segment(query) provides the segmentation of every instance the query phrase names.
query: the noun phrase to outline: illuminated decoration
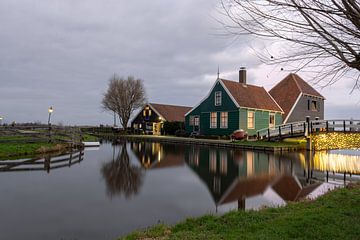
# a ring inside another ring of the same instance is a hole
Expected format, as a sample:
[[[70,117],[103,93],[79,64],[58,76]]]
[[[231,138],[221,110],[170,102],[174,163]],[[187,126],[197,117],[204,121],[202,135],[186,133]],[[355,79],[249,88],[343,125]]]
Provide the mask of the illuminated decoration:
[[[358,155],[333,154],[325,151],[319,151],[321,152],[316,152],[313,158],[312,167],[313,169],[321,171],[346,172],[346,173],[359,174],[360,172],[360,156]]]
[[[311,137],[313,141],[314,147],[315,150],[319,150],[340,149],[360,149],[360,134],[358,133],[348,133],[334,132],[332,133],[325,133],[312,135]]]

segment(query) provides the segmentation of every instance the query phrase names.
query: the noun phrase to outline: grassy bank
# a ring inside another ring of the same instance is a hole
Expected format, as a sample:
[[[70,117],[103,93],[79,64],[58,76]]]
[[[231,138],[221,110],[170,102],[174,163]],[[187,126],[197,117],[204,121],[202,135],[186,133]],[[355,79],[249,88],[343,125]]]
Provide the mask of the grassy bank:
[[[286,207],[278,208],[268,208],[257,212],[253,211],[246,212],[238,211],[231,212],[220,217],[210,215],[194,219],[189,219],[174,226],[159,225],[141,232],[136,232],[128,236],[120,239],[359,239],[360,233],[360,185],[356,184],[344,189],[338,189],[323,196],[314,201],[306,201],[298,203],[290,203]]]
[[[306,147],[306,140],[302,139],[285,139],[282,141],[277,142],[275,141],[236,141],[235,143],[239,145],[245,146],[249,146],[268,147],[296,147],[300,149],[305,149]]]
[[[24,157],[30,157],[35,156],[39,154],[64,150],[67,147],[64,145],[49,143],[40,142],[38,143],[1,143],[0,146],[0,160],[10,159],[14,159]]]

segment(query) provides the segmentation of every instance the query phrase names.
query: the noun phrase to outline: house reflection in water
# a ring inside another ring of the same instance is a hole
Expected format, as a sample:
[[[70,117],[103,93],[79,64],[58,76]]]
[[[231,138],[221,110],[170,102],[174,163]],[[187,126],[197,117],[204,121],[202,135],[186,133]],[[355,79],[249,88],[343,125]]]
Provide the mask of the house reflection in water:
[[[336,161],[327,153],[318,153],[314,155],[298,152],[294,152],[279,154],[231,149],[210,148],[206,146],[166,144],[147,142],[131,142],[131,148],[143,168],[147,170],[174,167],[181,167],[186,163],[207,187],[216,207],[236,202],[239,209],[257,209],[263,206],[285,205],[287,201],[295,201],[305,198],[314,198],[335,187],[344,184],[342,175],[336,173],[344,171],[348,173],[359,173],[360,168],[358,156],[349,157],[346,164],[341,160]],[[333,171],[332,184],[328,184],[329,178],[329,171]],[[353,179],[350,175],[348,179]]]
[[[186,146],[182,145],[164,144],[152,142],[131,142],[131,148],[134,153],[139,161],[142,167],[146,169],[154,169],[171,167],[180,166],[184,165],[184,151]]]
[[[196,146],[192,146],[187,149],[185,158],[187,163],[207,186],[216,205],[217,206],[235,202],[237,203],[239,209],[252,208],[258,208],[264,205],[284,205],[288,201],[296,201],[304,197],[312,198],[333,187],[323,182],[322,173],[313,174],[313,169],[310,169],[311,174],[309,174],[309,169],[305,168],[301,159],[305,161],[304,156],[299,153],[295,153],[288,155],[275,155],[271,153],[223,149],[210,149]],[[261,205],[245,207],[245,200],[251,198],[262,198]]]

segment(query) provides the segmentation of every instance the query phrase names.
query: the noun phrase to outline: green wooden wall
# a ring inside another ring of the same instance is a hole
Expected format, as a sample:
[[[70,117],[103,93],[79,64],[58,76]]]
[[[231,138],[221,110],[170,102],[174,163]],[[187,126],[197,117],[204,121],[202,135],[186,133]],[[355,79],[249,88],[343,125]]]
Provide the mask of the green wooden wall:
[[[269,117],[271,112],[270,111],[241,108],[240,111],[240,120],[239,118],[240,124],[240,129],[242,129],[249,133],[248,134],[249,136],[256,135],[257,131],[261,129],[268,128],[269,126]],[[254,111],[255,113],[255,128],[250,130],[247,126],[247,121],[248,111]],[[276,126],[282,124],[282,114],[277,112],[276,114],[275,112],[275,124]]]
[[[269,119],[270,111],[262,110],[256,110],[244,108],[238,108],[233,102],[220,83],[218,82],[208,97],[197,107],[188,114],[185,118],[185,128],[187,132],[192,132],[194,127],[189,125],[189,120],[190,116],[200,116],[200,135],[230,135],[234,131],[240,129],[247,131],[249,136],[256,135],[256,132],[261,129],[268,128],[269,126]],[[255,129],[248,129],[247,125],[247,121],[248,111],[255,111]],[[228,128],[220,128],[220,112],[228,112]],[[210,128],[210,112],[217,112],[217,128]],[[215,92],[220,91],[222,92],[222,106],[215,106]],[[282,115],[279,113],[275,113],[275,125],[278,125],[282,124]]]
[[[200,134],[205,135],[229,135],[235,130],[239,129],[239,113],[238,109],[226,92],[220,83],[218,82],[210,94],[208,98],[189,114],[185,117],[185,121],[186,129],[189,133],[193,131],[193,127],[189,125],[189,120],[190,116],[200,115]],[[220,112],[228,112],[228,128],[220,128]],[[217,128],[210,128],[210,112],[217,112]],[[215,106],[215,92],[220,91],[222,92],[222,106]]]

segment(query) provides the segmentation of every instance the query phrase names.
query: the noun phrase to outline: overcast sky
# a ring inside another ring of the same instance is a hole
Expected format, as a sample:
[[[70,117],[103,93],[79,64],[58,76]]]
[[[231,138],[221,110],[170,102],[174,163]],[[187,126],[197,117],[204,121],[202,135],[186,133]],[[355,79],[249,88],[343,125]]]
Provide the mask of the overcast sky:
[[[269,90],[274,84],[282,79],[287,73],[274,66],[265,66],[259,62],[252,48],[261,49],[266,43],[246,37],[235,39],[229,36],[221,36],[221,27],[216,20],[218,0],[183,0],[179,1],[163,0],[144,1],[98,0],[0,0],[0,115],[8,122],[14,121],[18,122],[47,121],[47,109],[50,105],[54,107],[53,123],[78,124],[112,124],[112,115],[102,111],[100,103],[110,77],[115,73],[121,76],[133,75],[144,80],[149,102],[185,105],[193,106],[204,97],[215,80],[218,65],[220,65],[220,77],[237,80],[239,67],[244,66],[248,68],[248,83],[263,86]],[[324,89],[317,89],[327,98],[325,112],[326,118],[349,118],[360,119],[360,104],[359,91],[349,95],[352,86],[351,81],[345,81]],[[310,80],[311,76],[300,73],[305,80]]]

